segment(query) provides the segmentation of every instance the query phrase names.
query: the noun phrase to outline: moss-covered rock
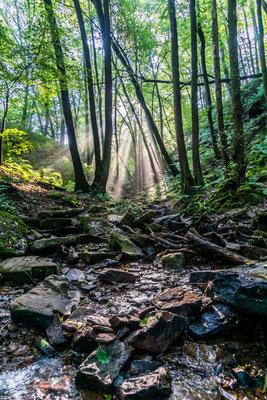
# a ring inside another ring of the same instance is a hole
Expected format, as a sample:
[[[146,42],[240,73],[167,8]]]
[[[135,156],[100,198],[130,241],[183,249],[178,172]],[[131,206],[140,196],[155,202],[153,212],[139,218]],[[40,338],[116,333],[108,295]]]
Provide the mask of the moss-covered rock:
[[[253,235],[253,237],[254,238],[250,239],[250,244],[261,247],[266,248],[267,244],[267,233],[259,230],[256,230]]]
[[[8,213],[4,212],[0,212],[0,256],[20,255],[24,255],[28,244],[27,239],[27,227],[23,221],[18,217]]]
[[[116,232],[112,232],[110,240],[109,245],[110,250],[119,251],[122,253],[124,259],[131,260],[132,260],[144,257],[144,255],[140,248],[138,247],[126,236]]]
[[[80,220],[83,231],[83,232],[92,234],[93,235],[97,235],[107,237],[114,231],[117,232],[122,233],[122,231],[118,228],[103,218],[93,217],[87,214],[79,217]]]
[[[183,268],[185,264],[185,256],[183,253],[179,252],[175,253],[171,253],[163,256],[161,260],[162,260],[163,269],[164,268],[170,270],[178,270]]]
[[[162,232],[163,230],[162,224],[161,226],[159,223],[152,223],[148,225],[147,228],[150,229],[154,232]]]

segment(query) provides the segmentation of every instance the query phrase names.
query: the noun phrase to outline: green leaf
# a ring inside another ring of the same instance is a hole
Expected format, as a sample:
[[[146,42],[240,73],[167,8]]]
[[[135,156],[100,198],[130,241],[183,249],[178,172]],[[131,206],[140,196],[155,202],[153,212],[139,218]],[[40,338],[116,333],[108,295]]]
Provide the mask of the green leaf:
[[[41,342],[41,347],[44,347],[49,346],[49,343],[44,339],[42,339]]]
[[[100,347],[97,352],[96,355],[98,361],[102,364],[107,364],[109,363],[109,359],[107,353]]]

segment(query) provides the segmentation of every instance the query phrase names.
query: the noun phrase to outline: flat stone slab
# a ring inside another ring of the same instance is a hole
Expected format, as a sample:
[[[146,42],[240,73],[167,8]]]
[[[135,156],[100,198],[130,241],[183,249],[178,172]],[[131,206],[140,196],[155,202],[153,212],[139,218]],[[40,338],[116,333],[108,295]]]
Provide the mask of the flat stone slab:
[[[110,250],[119,251],[122,253],[124,259],[127,260],[133,260],[138,259],[144,257],[144,254],[141,249],[137,246],[126,236],[116,232],[112,232],[110,240],[109,245]]]
[[[56,263],[51,259],[47,258],[43,258],[36,256],[25,256],[21,257],[16,257],[10,258],[6,260],[0,264],[0,272],[4,277],[6,279],[21,283],[31,283],[35,279],[41,280],[50,275],[58,273],[58,267]]]
[[[198,314],[203,308],[207,308],[211,303],[210,299],[202,294],[201,290],[189,285],[184,286],[179,286],[165,291],[161,294],[156,297],[152,300],[152,304],[157,308],[161,310],[165,310],[171,312],[175,314],[187,316],[194,316]]]
[[[84,243],[102,243],[103,241],[104,240],[99,237],[88,234],[78,234],[76,235],[69,235],[64,237],[60,237],[44,239],[39,239],[34,242],[30,249],[33,252],[37,252],[58,247],[62,245],[72,245]]]
[[[18,217],[5,212],[0,212],[0,256],[17,256],[24,255],[28,244],[27,241],[27,227],[23,221]]]
[[[172,393],[171,384],[172,379],[169,372],[166,368],[160,367],[153,372],[135,377],[129,378],[123,381],[119,388],[119,398],[122,400],[147,400],[168,399],[170,394]]]
[[[105,364],[99,360],[99,354],[100,348],[91,353],[80,366],[76,376],[76,382],[78,386],[97,391],[97,392],[102,393],[109,394],[114,392],[113,383],[128,360],[133,350],[130,346],[118,340],[114,341],[114,342],[101,346],[101,350],[104,351],[108,358]]]
[[[42,329],[47,329],[53,321],[55,314],[58,313],[61,315],[70,315],[74,307],[77,306],[80,300],[80,292],[77,287],[69,282],[67,278],[55,275],[51,275],[45,279],[43,283],[17,298],[11,303],[11,316],[14,323],[20,323],[31,326],[35,326]]]
[[[38,215],[39,218],[58,218],[62,217],[64,218],[69,217],[76,216],[82,213],[85,210],[82,208],[71,208],[67,209],[63,209],[57,210],[53,209],[42,211],[39,212]]]
[[[235,307],[245,309],[267,316],[267,263],[265,262],[251,265],[245,265],[225,270],[209,271],[198,271],[190,274],[190,282],[201,283],[207,283],[208,281],[212,281],[207,292],[208,295],[218,302],[224,303]]]

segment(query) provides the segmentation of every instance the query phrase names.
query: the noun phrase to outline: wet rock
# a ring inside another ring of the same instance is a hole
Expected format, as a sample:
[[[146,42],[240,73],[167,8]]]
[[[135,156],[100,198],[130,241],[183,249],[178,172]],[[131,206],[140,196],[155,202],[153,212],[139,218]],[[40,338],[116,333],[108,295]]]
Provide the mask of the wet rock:
[[[40,222],[40,228],[44,230],[51,230],[57,233],[64,233],[67,226],[76,226],[78,225],[78,221],[74,219],[70,218],[48,218],[46,219],[41,219]]]
[[[109,244],[110,249],[121,252],[125,260],[132,260],[140,258],[142,258],[144,255],[140,248],[135,245],[127,236],[117,233],[113,232],[111,236]]]
[[[48,276],[52,274],[57,274],[58,270],[57,264],[48,258],[43,258],[36,256],[24,256],[22,257],[16,257],[10,258],[6,260],[0,264],[0,272],[6,279],[21,283],[31,283],[34,279],[41,280]]]
[[[188,368],[196,370],[200,372],[213,371],[220,368],[222,361],[225,356],[224,351],[219,347],[215,345],[208,345],[199,343],[195,343],[186,341],[183,346],[182,353],[179,357],[178,363]]]
[[[223,333],[231,330],[237,327],[239,322],[237,316],[227,305],[218,304],[213,306],[212,306],[210,311],[205,312],[201,317],[194,322],[190,324],[189,329],[189,333],[195,337],[199,339],[205,339],[220,333]]]
[[[170,394],[172,393],[171,386],[171,378],[168,370],[162,367],[161,367],[151,373],[126,379],[119,387],[119,398],[122,400],[129,400],[133,399],[138,400],[161,400],[168,399]]]
[[[102,281],[108,283],[134,283],[137,279],[139,276],[139,274],[135,272],[131,272],[121,269],[106,269],[100,273],[99,278]]]
[[[80,366],[76,376],[76,382],[78,386],[90,389],[102,393],[109,394],[114,392],[113,383],[118,376],[122,368],[128,360],[132,352],[132,348],[126,344],[117,340],[109,344],[101,346],[101,350],[105,352],[108,358],[108,363],[102,363],[99,359],[99,349],[90,354]]]
[[[41,337],[39,336],[35,338],[35,343],[36,345],[43,354],[48,357],[52,357],[55,353],[55,349],[44,339]]]
[[[234,307],[241,308],[267,316],[267,288],[266,271],[267,273],[266,263],[260,263],[252,265],[245,265],[225,270],[209,271],[195,272],[190,274],[190,281],[193,281],[197,283],[207,283],[208,281],[212,281],[209,287],[208,295],[217,301],[234,306]]]
[[[83,243],[102,243],[104,240],[99,237],[88,234],[79,234],[77,235],[70,235],[63,237],[59,237],[37,240],[36,240],[30,249],[33,252],[40,252],[49,249],[60,247],[62,245],[66,245],[64,246]]]
[[[156,308],[174,313],[175,314],[187,316],[193,316],[197,315],[200,311],[206,308],[211,304],[211,300],[207,297],[203,295],[200,289],[195,288],[192,286],[187,285],[185,286],[180,286],[167,290],[153,299],[152,303]]]
[[[54,317],[52,324],[47,328],[46,333],[50,344],[54,347],[60,347],[65,345],[68,341],[64,335],[63,336],[62,324],[61,320],[58,314]]]
[[[166,351],[169,346],[181,335],[184,330],[186,326],[186,320],[185,318],[166,311],[161,312],[153,312],[146,318],[141,322],[143,326],[142,328],[130,334],[128,339],[128,343],[138,349],[144,350],[149,352],[160,353]]]
[[[185,257],[184,253],[178,252],[176,253],[171,253],[163,256],[161,259],[163,267],[164,268],[170,270],[177,270],[182,269],[185,265]]]
[[[61,315],[69,315],[74,307],[80,302],[80,292],[78,288],[69,282],[67,278],[54,275],[52,275],[44,280],[44,282],[35,288],[31,289],[28,293],[24,294],[12,301],[11,306],[11,316],[14,323],[21,323],[26,325],[35,326],[42,329],[47,329],[53,321],[55,312],[59,313]]]
[[[84,272],[78,269],[74,268],[73,268],[68,271],[68,272],[65,276],[67,277],[69,281],[83,282],[85,280],[85,276]]]
[[[0,211],[0,256],[13,256],[11,255],[17,256],[24,255],[26,251],[27,245],[27,227],[23,221],[18,217],[8,213]]]
[[[87,252],[81,252],[78,254],[80,258],[88,264],[91,265],[98,263],[107,259],[111,259],[117,255],[117,253],[115,252],[108,252],[104,251],[96,252],[91,251],[93,252],[85,251]]]
[[[130,330],[133,330],[138,329],[141,320],[139,317],[139,316],[126,315],[124,316],[116,315],[112,317],[111,317],[109,321],[112,327],[113,328],[117,331],[126,327],[127,328]]]
[[[42,211],[39,212],[38,215],[39,218],[63,218],[76,216],[84,212],[84,209],[82,208],[68,208],[70,209],[66,209],[54,210],[54,209]]]
[[[145,373],[154,371],[161,366],[161,363],[159,361],[141,360],[135,360],[131,362],[130,367],[128,373],[132,375],[134,375],[145,374]]]

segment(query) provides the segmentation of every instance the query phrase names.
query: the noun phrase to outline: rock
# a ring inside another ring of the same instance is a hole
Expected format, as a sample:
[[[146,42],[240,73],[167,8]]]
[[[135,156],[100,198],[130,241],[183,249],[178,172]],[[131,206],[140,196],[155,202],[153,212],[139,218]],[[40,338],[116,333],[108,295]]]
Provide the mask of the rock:
[[[184,253],[178,252],[176,253],[172,253],[162,256],[161,260],[162,262],[163,268],[170,270],[178,270],[183,268],[185,264],[185,257]]]
[[[195,272],[190,274],[190,282],[205,283],[212,280],[212,283],[209,287],[209,295],[216,301],[258,313],[267,316],[267,282],[266,278],[267,274],[267,270],[266,263],[259,263],[252,265],[245,265],[225,270],[209,271]]]
[[[256,383],[246,371],[242,369],[237,367],[238,368],[233,368],[233,370],[232,370],[237,379],[239,380],[242,386],[246,387],[250,387],[255,385],[255,383]]]
[[[211,300],[207,297],[203,295],[200,289],[195,288],[192,286],[185,285],[187,286],[180,286],[167,290],[153,299],[152,303],[156,308],[174,313],[175,314],[187,316],[194,316],[198,314],[202,310],[206,308],[211,304]]]
[[[214,371],[221,366],[222,360],[225,356],[224,351],[219,346],[215,345],[208,345],[200,343],[196,343],[185,341],[182,349],[182,353],[179,357],[178,363],[186,367],[203,373],[209,371]]]
[[[210,311],[205,312],[199,319],[190,324],[189,329],[189,333],[195,337],[199,339],[205,339],[218,334],[226,332],[232,330],[238,326],[239,322],[236,314],[226,305],[220,304],[212,306]]]
[[[109,237],[112,232],[124,233],[123,232],[123,231],[103,218],[92,217],[91,215],[83,215],[79,217],[84,232],[89,233],[93,235],[107,237]]]
[[[116,338],[116,334],[114,333],[106,333],[102,332],[98,334],[95,339],[97,343],[102,343],[100,344],[109,343],[115,340]]]
[[[265,210],[263,211],[257,212],[256,216],[253,220],[252,223],[253,228],[257,228],[256,229],[264,232],[267,233],[267,210]]]
[[[87,354],[89,354],[97,348],[97,344],[96,339],[95,341],[97,335],[94,329],[90,326],[85,325],[87,326],[83,326],[75,332],[72,341],[72,348],[76,351]]]
[[[127,212],[120,218],[119,223],[120,226],[127,225],[125,226],[130,226],[134,223],[135,219],[135,215],[129,211],[125,211]]]
[[[136,375],[143,374],[145,373],[154,371],[161,366],[161,363],[159,361],[139,360],[135,360],[131,362],[130,367],[128,373],[132,375]]]
[[[17,356],[15,357],[25,355],[27,353],[31,350],[30,346],[26,345],[24,345],[14,352],[13,351],[13,356]]]
[[[264,248],[266,248],[267,244],[267,233],[259,230],[256,230],[253,235],[253,237],[254,238],[250,239],[250,244]]]
[[[44,282],[35,288],[31,289],[28,293],[24,294],[12,301],[11,306],[11,316],[14,323],[21,323],[26,325],[35,326],[42,329],[47,329],[53,321],[56,312],[62,315],[69,315],[74,307],[80,302],[80,292],[77,287],[70,283],[67,278],[54,275],[52,275],[44,280]]]
[[[122,368],[128,360],[132,352],[132,348],[126,344],[117,340],[109,344],[101,346],[101,351],[104,351],[108,359],[108,363],[103,363],[99,361],[98,357],[100,349],[95,350],[80,366],[76,376],[76,382],[78,386],[93,390],[102,393],[109,394],[114,392],[113,383],[118,376]]]
[[[147,235],[141,234],[133,234],[135,235],[131,235],[130,238],[134,243],[141,247],[142,247],[154,244],[153,240]]]
[[[172,392],[171,385],[171,377],[168,370],[162,367],[158,368],[158,369],[151,373],[135,377],[132,377],[125,380],[123,382],[119,387],[119,398],[122,400],[161,400],[168,399]]]
[[[112,250],[121,252],[125,260],[132,260],[140,258],[142,258],[144,255],[140,248],[135,245],[127,236],[117,233],[113,232],[110,239],[109,246]]]
[[[48,357],[52,357],[55,353],[55,349],[44,339],[41,337],[39,336],[35,338],[35,343],[36,345],[43,354]]]
[[[156,215],[156,211],[154,210],[150,210],[144,213],[139,217],[135,220],[134,225],[137,226],[141,226],[145,223],[150,222],[154,219]]]
[[[52,209],[38,212],[38,216],[40,218],[63,218],[76,216],[84,212],[84,209],[82,208],[68,208],[70,209],[64,209],[56,210]]]
[[[68,272],[65,276],[67,277],[69,281],[83,282],[85,280],[85,276],[84,272],[78,269],[74,268],[73,268],[68,271]]]
[[[116,315],[112,317],[109,320],[112,327],[113,328],[117,331],[124,328],[128,328],[130,330],[134,330],[139,328],[139,325],[141,321],[140,319],[137,315],[135,316],[131,315],[119,316],[121,315]]]
[[[130,334],[128,339],[128,343],[138,349],[144,350],[149,352],[160,353],[166,351],[169,346],[181,335],[185,328],[186,324],[186,320],[184,317],[173,314],[166,311],[161,312],[153,312],[144,320],[142,320],[143,327],[140,329]]]
[[[60,347],[65,345],[68,341],[63,335],[62,324],[61,320],[58,314],[54,317],[52,324],[47,328],[46,332],[49,342],[50,343],[52,347]]]
[[[163,229],[162,225],[161,225],[157,223],[152,223],[147,226],[148,231],[149,229],[153,231],[154,232],[162,232],[163,230]]]
[[[85,252],[81,252],[78,254],[80,258],[88,264],[91,265],[95,264],[107,259],[112,259],[110,258],[116,257],[117,253],[115,252],[110,252],[102,251],[98,252],[90,251],[91,252],[87,251]]]
[[[121,269],[105,269],[100,273],[99,278],[102,281],[108,283],[134,283],[139,276],[139,274],[135,272],[131,272]]]
[[[106,213],[108,212],[108,208],[104,205],[100,204],[94,204],[90,205],[88,210],[90,214],[101,214]]]
[[[79,262],[79,257],[74,248],[72,247],[70,247],[66,259],[67,264],[70,265],[70,264],[72,265],[77,264],[78,260]]]
[[[95,314],[95,310],[91,308],[82,306],[78,306],[75,311],[74,310],[68,318],[69,319],[73,321],[76,321],[81,322],[85,320],[89,317]]]
[[[40,228],[44,230],[52,230],[57,233],[65,233],[65,231],[66,227],[71,226],[77,226],[79,222],[75,219],[71,218],[48,218],[46,219],[41,219],[40,222]]]
[[[17,256],[24,255],[26,251],[27,245],[27,227],[23,221],[18,217],[8,213],[0,211],[0,256]]]
[[[21,283],[32,283],[33,279],[41,280],[50,275],[58,273],[58,268],[57,264],[48,258],[43,258],[36,256],[24,256],[20,257],[16,257],[10,258],[6,260],[0,264],[0,272],[6,279]]]
[[[31,247],[30,250],[34,252],[37,252],[58,247],[62,245],[66,245],[64,246],[83,243],[102,243],[103,239],[100,238],[89,234],[79,234],[77,235],[70,235],[63,237],[58,237],[38,240],[37,239]]]

